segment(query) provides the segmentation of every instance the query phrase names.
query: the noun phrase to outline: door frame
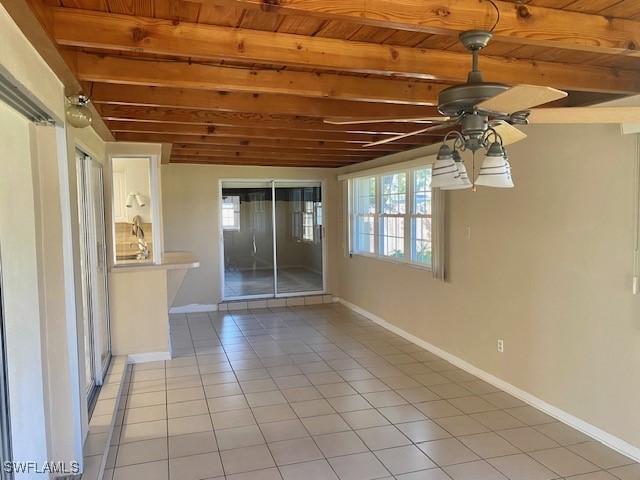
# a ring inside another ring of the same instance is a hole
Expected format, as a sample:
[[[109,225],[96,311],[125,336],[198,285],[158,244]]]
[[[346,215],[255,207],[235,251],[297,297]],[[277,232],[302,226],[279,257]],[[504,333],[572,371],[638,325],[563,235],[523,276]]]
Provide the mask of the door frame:
[[[217,194],[218,206],[217,210],[218,218],[219,271],[220,286],[219,297],[222,301],[272,299],[277,298],[286,298],[326,294],[327,290],[327,233],[326,180],[318,179],[272,178],[222,178],[218,180],[218,190]],[[225,273],[224,250],[224,232],[222,224],[222,198],[223,182],[271,183],[272,199],[272,219],[274,275],[274,293],[240,296],[225,296]],[[275,213],[275,190],[277,182],[286,183],[313,184],[320,184],[322,204],[322,277],[323,284],[322,290],[286,293],[277,293],[277,253]]]
[[[11,421],[8,384],[8,377],[5,328],[4,317],[4,293],[2,287],[3,281],[2,260],[0,254],[0,458],[4,462],[8,462],[12,460],[11,430]],[[3,468],[0,474],[0,478],[8,480],[15,478],[12,472],[6,472]]]

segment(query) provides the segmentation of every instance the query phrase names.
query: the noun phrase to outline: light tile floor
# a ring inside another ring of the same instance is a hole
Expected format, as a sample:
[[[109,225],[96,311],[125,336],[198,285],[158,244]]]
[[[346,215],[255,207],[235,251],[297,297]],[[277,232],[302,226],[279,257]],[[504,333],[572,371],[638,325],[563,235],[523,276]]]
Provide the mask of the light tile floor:
[[[123,401],[105,476],[107,480],[192,480],[213,479],[244,480],[360,480],[375,479],[422,480],[640,480],[640,465],[420,348],[337,304],[265,310],[171,316],[171,336],[175,358],[170,361],[136,365],[129,374],[128,395]]]

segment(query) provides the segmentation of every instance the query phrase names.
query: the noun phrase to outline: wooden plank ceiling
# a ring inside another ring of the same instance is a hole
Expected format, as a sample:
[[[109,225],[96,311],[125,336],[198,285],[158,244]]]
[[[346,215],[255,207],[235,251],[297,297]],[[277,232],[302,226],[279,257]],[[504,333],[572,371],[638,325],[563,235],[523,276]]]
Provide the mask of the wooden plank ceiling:
[[[479,0],[29,0],[33,8],[117,140],[173,143],[171,162],[337,167],[441,140],[439,135],[422,135],[370,149],[362,148],[362,144],[420,128],[416,123],[385,123],[341,127],[322,123],[325,117],[354,116],[436,116],[437,95],[443,88],[465,81],[471,59],[457,41],[458,32],[474,28],[489,29],[495,22],[494,41],[484,50],[480,65],[487,79],[509,84],[525,83],[554,86],[571,92],[564,105],[582,105],[616,96],[640,92],[640,0],[559,0],[495,1],[495,5]]]

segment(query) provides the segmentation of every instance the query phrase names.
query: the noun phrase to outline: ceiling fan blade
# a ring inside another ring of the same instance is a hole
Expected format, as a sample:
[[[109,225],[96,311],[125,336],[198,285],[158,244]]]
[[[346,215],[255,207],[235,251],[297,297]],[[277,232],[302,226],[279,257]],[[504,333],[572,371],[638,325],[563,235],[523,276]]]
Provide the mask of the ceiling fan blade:
[[[566,97],[568,93],[551,87],[528,85],[517,85],[499,94],[476,105],[479,110],[506,114],[529,109],[533,107]]]
[[[594,124],[617,123],[640,123],[640,107],[568,107],[564,108],[549,108],[533,109],[528,119],[529,123],[534,124]]]
[[[499,134],[502,139],[503,145],[509,145],[525,139],[527,136],[526,134],[514,126],[506,122],[501,122],[498,124],[493,126],[494,130]]]
[[[424,133],[435,130],[446,128],[456,124],[457,120],[448,122],[418,130],[412,132],[399,135],[391,137],[381,140],[363,145],[363,147],[369,147],[388,143],[397,140]]]
[[[393,122],[414,123],[423,123],[444,122],[449,120],[449,117],[437,116],[439,117],[410,117],[406,118],[388,117],[364,118],[328,118],[324,119],[324,123],[335,125],[345,125],[360,124],[381,123]]]

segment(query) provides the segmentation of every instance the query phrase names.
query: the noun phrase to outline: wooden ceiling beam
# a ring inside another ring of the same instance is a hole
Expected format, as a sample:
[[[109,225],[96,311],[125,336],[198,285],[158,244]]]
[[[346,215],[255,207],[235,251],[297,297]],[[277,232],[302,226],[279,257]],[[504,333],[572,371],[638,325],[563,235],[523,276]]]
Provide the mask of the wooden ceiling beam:
[[[543,7],[499,0],[493,2],[499,11],[499,19],[496,11],[490,2],[474,0],[443,1],[439,0],[278,0],[274,1],[256,0],[199,0],[204,3],[233,5],[244,8],[256,8],[282,14],[307,15],[328,19],[402,30],[448,35],[457,35],[463,31],[477,29],[489,29],[496,23],[493,33],[496,40],[524,45],[531,45],[607,54],[640,56],[640,21],[631,20]]]
[[[324,149],[315,150],[295,148],[279,147],[256,147],[229,145],[203,145],[183,146],[178,144],[173,146],[173,152],[182,152],[197,155],[206,155],[210,152],[226,152],[230,154],[237,151],[259,154],[271,155],[283,153],[284,154],[297,154],[303,157],[314,156],[321,158],[326,157],[372,157],[372,152],[367,149],[361,147],[360,150]]]
[[[235,158],[259,158],[273,160],[277,161],[281,159],[288,160],[306,160],[322,162],[328,161],[332,161],[348,163],[355,163],[376,157],[374,153],[367,156],[348,156],[340,155],[326,156],[310,154],[304,154],[280,152],[276,153],[263,153],[243,150],[233,151],[220,151],[212,150],[204,152],[202,151],[188,151],[177,149],[172,149],[172,156],[177,157],[212,157]]]
[[[281,70],[259,70],[208,65],[193,63],[144,59],[140,57],[130,58],[119,56],[107,56],[66,50],[65,55],[80,80],[87,81],[180,88],[186,88],[216,91],[228,91],[258,93],[273,93],[315,98],[331,98],[348,100],[419,105],[436,105],[438,93],[446,86],[432,83],[374,78],[366,78],[343,75]]]
[[[360,130],[350,131],[340,131],[301,129],[292,128],[288,126],[272,127],[265,127],[259,123],[222,125],[209,124],[205,125],[135,120],[125,119],[112,120],[107,118],[106,122],[111,131],[125,131],[159,133],[168,133],[197,135],[248,136],[267,138],[294,138],[310,140],[345,141],[361,140],[365,142],[378,139],[382,139],[388,136],[397,135],[398,132],[384,132]],[[404,131],[408,133],[425,127],[424,126],[411,124],[405,126]],[[424,136],[442,137],[442,133],[437,132],[427,132]]]
[[[98,82],[88,85],[87,91],[90,95],[93,103],[100,104],[179,108],[199,110],[264,114],[300,115],[320,117],[350,117],[356,113],[363,116],[396,116],[401,117],[432,116],[437,113],[433,107],[411,105],[359,102],[326,98],[307,98],[291,95],[264,93],[246,93],[143,86],[111,84]]]
[[[312,141],[306,140],[276,139],[248,138],[228,137],[206,137],[208,141],[205,143],[197,141],[191,142],[183,138],[177,140],[173,147],[180,148],[202,149],[211,148],[215,149],[219,146],[242,147],[275,148],[273,149],[292,148],[308,151],[336,150],[357,152],[365,150],[360,144],[353,144],[342,142]],[[366,148],[366,151],[371,151],[382,155],[407,149],[407,144],[402,145],[385,144]],[[160,142],[168,142],[166,138]],[[141,136],[144,134],[133,134]]]
[[[64,8],[54,9],[54,28],[56,40],[62,45],[105,49],[123,52],[150,53],[208,60],[229,60],[377,74],[396,75],[448,82],[465,82],[470,68],[470,54],[385,45],[354,41],[188,23],[179,24],[166,20]],[[640,91],[640,76],[639,72],[593,66],[482,56],[481,67],[486,79],[511,84],[535,84],[575,90],[631,93]],[[351,99],[355,93],[344,93]],[[402,88],[403,84],[397,81],[396,86]]]
[[[325,168],[335,168],[343,166],[348,164],[341,162],[317,162],[305,160],[295,160],[267,161],[256,158],[236,159],[232,158],[214,157],[207,158],[205,157],[171,157],[170,164],[194,164],[217,165],[248,166],[292,167]]]
[[[243,141],[248,145],[253,144],[257,145],[262,144],[262,141],[279,140],[287,144],[296,144],[301,141],[289,138],[285,139],[274,139],[270,137],[266,139],[255,137],[230,137],[204,136],[177,134],[171,134],[136,132],[115,132],[116,139],[121,141],[142,142],[150,142],[180,144],[203,145],[215,145],[225,141],[224,139],[231,138],[236,141]],[[429,137],[415,136],[394,142],[395,151],[408,149],[429,144],[440,139],[437,137]],[[360,141],[351,142],[310,141],[306,140],[303,143],[310,144],[317,143],[324,146],[334,146],[340,143],[355,146],[360,146],[364,143]],[[370,149],[375,152],[380,152],[377,146]]]
[[[253,127],[218,126],[208,125],[209,126],[150,122],[133,122],[118,120],[110,120],[105,123],[112,132],[148,133],[202,136],[212,136],[270,138],[311,140],[337,141],[351,143],[368,143],[388,138],[389,135],[341,132],[299,130]],[[430,137],[439,138],[443,135],[439,133],[423,134],[421,138]]]
[[[410,123],[381,123],[357,125],[334,125],[325,123],[321,119],[313,117],[227,112],[214,112],[210,111],[121,105],[107,105],[103,104],[97,106],[103,120],[116,120],[201,125],[254,127],[258,125],[262,128],[285,128],[295,130],[330,131],[357,133],[383,133],[387,134],[398,133],[405,133],[420,128],[422,124]]]

